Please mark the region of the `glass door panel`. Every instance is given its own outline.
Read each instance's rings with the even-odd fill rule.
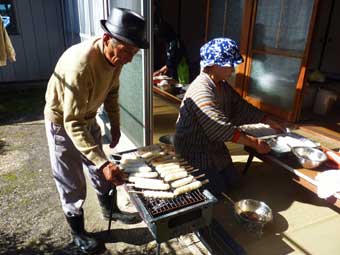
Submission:
[[[272,48],[284,50],[293,50],[298,51],[302,54],[305,48],[306,41],[311,15],[312,13],[313,1],[307,0],[260,0],[257,5],[256,22],[255,20],[253,47],[256,49],[267,48]]]
[[[145,127],[143,119],[144,113],[144,94],[143,83],[144,75],[143,77],[142,52],[137,53],[132,62],[124,66],[120,78],[120,90],[119,101],[120,107],[121,127],[124,133],[124,134],[128,136],[130,140],[138,146],[142,146],[144,142],[144,127]]]
[[[120,78],[120,91],[119,100],[120,108],[121,128],[124,134],[138,147],[149,143],[148,138],[150,135],[151,130],[149,124],[151,121],[148,120],[151,115],[148,107],[147,107],[150,96],[150,90],[146,89],[148,87],[146,78],[149,71],[145,61],[149,53],[147,50],[140,50],[135,56],[132,61],[124,66]],[[117,7],[130,9],[139,13],[148,19],[146,10],[149,8],[148,1],[144,0],[109,0],[109,12],[113,7]]]
[[[290,58],[279,56],[266,54],[254,54],[253,56],[248,95],[249,96],[256,98],[264,102],[285,110],[286,111],[292,111],[292,107],[294,102],[295,92],[296,85],[301,64],[301,60],[297,58]]]
[[[240,43],[241,36],[242,22],[244,7],[244,0],[225,0],[223,1],[211,1],[210,5],[210,9],[209,26],[208,41],[216,37],[228,37]]]
[[[259,108],[271,111],[276,114],[280,112],[282,117],[287,119],[293,117],[292,113],[296,108],[298,86],[302,86],[302,82],[305,74],[301,72],[305,57],[305,51],[313,8],[314,1],[306,0],[259,0],[254,2],[253,8],[255,17],[252,23],[252,36],[250,39],[250,48],[247,56],[248,58],[247,79],[244,96],[250,101],[256,101]]]

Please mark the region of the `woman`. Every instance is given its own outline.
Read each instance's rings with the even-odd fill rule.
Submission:
[[[225,192],[237,179],[237,171],[233,165],[231,157],[225,143],[229,141],[242,144],[251,147],[260,153],[268,153],[271,149],[266,143],[256,138],[241,132],[238,126],[245,124],[257,123],[260,122],[268,124],[273,128],[283,130],[280,125],[267,117],[263,112],[246,102],[226,81],[232,74],[235,70],[235,66],[242,63],[243,59],[239,52],[236,42],[227,38],[216,38],[203,45],[200,50],[201,62],[201,72],[191,84],[186,93],[181,104],[179,116],[176,124],[175,145],[176,153],[180,154],[185,159],[194,167],[201,169],[198,174],[205,173],[210,182],[207,187],[214,195],[219,196],[221,192]]]

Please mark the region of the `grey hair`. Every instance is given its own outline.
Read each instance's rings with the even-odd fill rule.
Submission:
[[[121,43],[116,39],[113,37],[111,37],[110,40],[112,46],[115,47],[119,44]]]

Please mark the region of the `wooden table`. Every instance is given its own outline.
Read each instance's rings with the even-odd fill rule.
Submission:
[[[317,182],[315,179],[316,175],[323,171],[330,169],[323,165],[315,169],[308,169],[302,168],[296,158],[290,153],[280,156],[269,154],[259,154],[253,149],[249,147],[245,146],[244,148],[249,154],[247,162],[243,171],[244,175],[248,170],[254,157],[260,158],[263,162],[270,164],[274,166],[278,166],[292,173],[294,178],[294,181],[316,194],[317,192]],[[340,194],[337,193],[332,196],[326,199],[326,201],[338,208],[340,208]]]
[[[159,95],[175,104],[175,105],[180,106],[181,102],[181,99],[180,99],[174,95],[161,89],[154,85],[153,86],[153,92]]]

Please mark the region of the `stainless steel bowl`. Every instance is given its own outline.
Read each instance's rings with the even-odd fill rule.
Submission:
[[[266,223],[270,222],[273,218],[272,213],[272,211],[268,205],[261,201],[250,199],[244,199],[235,203],[235,204],[234,208],[236,213],[242,217],[245,221],[258,222]]]
[[[237,221],[250,232],[255,233],[260,236],[262,232],[264,225],[268,223],[273,220],[273,216],[272,211],[268,205],[261,201],[250,199],[244,199],[239,201],[234,204],[234,210]]]
[[[300,163],[302,167],[309,169],[311,169],[315,168],[319,166],[325,161],[327,160],[327,157],[325,153],[320,150],[316,148],[308,147],[293,147],[291,150],[295,156],[296,156]]]

